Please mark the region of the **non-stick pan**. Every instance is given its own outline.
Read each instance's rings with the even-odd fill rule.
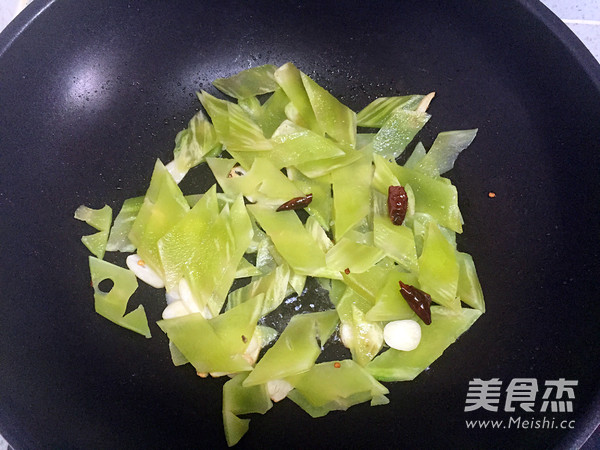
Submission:
[[[124,199],[144,194],[155,159],[170,160],[175,135],[200,106],[194,94],[200,88],[215,93],[210,81],[256,65],[291,61],[357,111],[376,97],[436,91],[431,120],[419,137],[428,147],[439,131],[479,127],[477,138],[448,175],[459,189],[459,201],[466,223],[458,245],[474,257],[487,302],[487,313],[415,381],[389,384],[391,404],[373,408],[364,404],[314,420],[288,400],[280,403],[265,415],[255,417],[239,448],[543,448],[580,446],[599,422],[600,216],[600,67],[574,35],[540,3],[533,0],[463,1],[197,1],[35,0],[0,36],[0,431],[16,449],[67,448],[217,448],[224,445],[221,417],[221,379],[198,379],[191,367],[172,367],[166,337],[156,325],[165,302],[161,294],[141,286],[129,307],[145,304],[154,338],[148,340],[119,328],[94,313],[86,250],[78,239],[92,230],[72,218],[80,203],[99,208],[106,202],[117,211]],[[496,410],[465,411],[469,386],[479,379],[501,382]],[[207,170],[199,168],[187,188],[201,190],[208,185]],[[471,421],[501,421],[497,427]],[[560,395],[551,383],[566,387]]]

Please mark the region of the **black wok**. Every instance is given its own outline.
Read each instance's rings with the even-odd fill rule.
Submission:
[[[0,36],[0,431],[15,448],[215,448],[224,445],[220,411],[222,380],[198,380],[191,367],[172,367],[165,337],[156,325],[164,302],[160,295],[142,286],[136,300],[146,305],[154,338],[147,340],[117,327],[94,313],[85,249],[78,238],[89,230],[71,217],[78,204],[100,207],[107,201],[116,211],[124,199],[144,193],[155,158],[169,161],[175,135],[199,107],[193,92],[202,88],[213,92],[210,81],[254,65],[292,61],[356,110],[378,96],[438,92],[430,111],[434,116],[420,137],[428,146],[440,130],[479,127],[479,135],[449,175],[458,188],[466,226],[458,245],[475,257],[489,311],[427,371],[410,383],[389,384],[391,404],[375,408],[362,405],[314,421],[288,400],[278,404],[263,417],[255,417],[239,448],[543,448],[580,446],[599,423],[599,271],[600,67],[574,35],[540,3],[532,0],[480,1],[358,2],[309,1],[302,2],[36,0]],[[505,390],[497,411],[463,411],[470,380],[500,378],[505,389],[514,378],[537,379],[539,389],[534,412],[504,412]],[[539,412],[545,380],[577,380],[571,412]],[[554,418],[557,428],[468,429],[465,419],[534,419]],[[199,168],[194,190],[209,183]]]

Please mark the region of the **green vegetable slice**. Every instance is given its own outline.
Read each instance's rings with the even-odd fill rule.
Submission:
[[[285,119],[286,121],[285,107],[290,103],[289,99],[283,90],[278,87],[262,106],[259,116],[255,119],[260,126],[266,138],[270,138],[274,132]]]
[[[176,182],[180,182],[190,169],[202,163],[207,155],[213,155],[221,152],[221,145],[217,138],[215,130],[212,124],[207,120],[202,112],[197,112],[188,123],[188,127],[178,133],[175,140],[174,159],[169,166],[170,171]]]
[[[357,116],[357,125],[360,127],[377,128],[381,128],[390,117],[393,112],[399,108],[407,110],[415,110],[424,97],[423,95],[408,95],[396,97],[380,97],[373,101],[359,112]]]
[[[416,275],[409,273],[398,272],[394,270],[390,270],[387,274],[383,285],[376,295],[375,304],[366,312],[365,319],[374,322],[380,321],[387,322],[395,320],[412,319],[417,316],[402,296],[400,292],[399,281],[414,286],[418,286]]]
[[[341,322],[340,329],[340,337],[344,345],[351,350],[352,359],[362,366],[366,365],[370,361],[374,358],[381,349],[383,342],[383,331],[380,324],[367,320],[364,314],[373,307],[373,303],[358,294],[350,288],[347,288],[336,307]]]
[[[429,225],[425,239],[422,253],[418,260],[419,266],[419,271],[418,280],[422,290],[428,293],[436,303],[440,304],[454,310],[460,309],[460,301],[457,294],[459,271],[459,265],[456,258],[456,251],[452,244],[449,243],[436,224],[432,222]]]
[[[107,205],[100,209],[95,209],[82,205],[77,208],[74,215],[75,219],[86,222],[89,225],[100,231],[108,231],[110,228],[112,220],[112,209]]]
[[[255,329],[262,305],[264,295],[259,295],[220,315],[214,319],[208,320],[200,313],[191,314],[171,319],[162,320],[158,322],[159,327],[164,331],[176,347],[199,373],[219,372],[234,373],[252,370],[252,366],[244,357],[244,353],[248,346]]]
[[[344,156],[345,152],[332,141],[308,129],[299,126],[290,121],[284,121],[274,133],[271,139],[273,142],[273,149],[270,156],[279,168],[294,165],[296,166],[316,161],[321,160]]]
[[[480,310],[483,314],[485,311],[485,306],[482,289],[478,278],[472,256],[466,253],[461,252],[457,252],[456,256],[459,266],[459,275],[457,292],[457,296],[466,304],[474,308]]]
[[[110,231],[106,247],[106,251],[134,252],[136,248],[131,242],[128,236],[135,220],[144,202],[144,197],[138,197],[125,200],[120,211],[115,219],[114,223]]]
[[[165,284],[168,290],[174,289],[182,278],[186,279],[194,295],[194,299],[200,312],[208,308],[212,316],[216,316],[220,311],[230,287],[233,282],[237,268],[252,237],[252,225],[241,197],[237,198],[229,210],[226,205],[219,213],[216,195],[216,189],[214,185],[184,218],[159,240],[158,246],[165,273]]]
[[[369,213],[370,205],[372,173],[373,173],[371,161],[366,156],[362,156],[359,160],[347,166],[336,169],[332,172],[333,198],[334,218],[334,232],[336,241],[341,239],[343,235],[358,224]]]
[[[228,297],[227,308],[228,310],[238,305],[259,294],[264,294],[263,306],[260,315],[263,316],[276,309],[283,301],[286,295],[288,285],[291,276],[291,272],[288,265],[284,264],[277,267],[268,274],[257,278],[247,285],[231,292]]]
[[[254,96],[269,93],[275,91],[278,86],[274,78],[274,74],[277,67],[269,64],[251,68],[244,70],[226,78],[218,78],[213,81],[213,85],[222,92],[232,97],[239,99],[243,99]]]
[[[367,401],[377,399],[381,404],[381,397],[389,393],[388,389],[375,380],[367,371],[350,359],[337,362],[330,361],[318,364],[304,374],[294,377],[290,381],[295,387],[287,396],[313,417],[321,417],[334,410],[345,410],[354,405]]]
[[[89,259],[89,265],[94,291],[95,309],[97,313],[109,320],[123,327],[150,338],[151,336],[144,308],[142,305],[129,313],[125,314],[127,307],[128,300],[138,287],[137,279],[132,272],[115,265],[90,256]],[[112,288],[107,292],[103,292],[100,288],[100,283],[108,279],[112,280],[113,284]]]
[[[344,147],[354,148],[356,139],[356,114],[351,110],[340,102],[332,95],[303,73],[301,73],[301,79],[320,128],[325,134]]]
[[[337,271],[343,271],[347,270],[351,273],[360,273],[364,272],[370,268],[384,257],[384,252],[378,248],[353,241],[347,237],[343,237],[326,253],[326,263],[328,268]]]
[[[378,215],[374,217],[374,244],[388,256],[393,259],[405,269],[414,272],[418,271],[417,255],[416,250],[413,232],[410,228],[404,225],[397,226],[392,223],[389,217],[383,217]]]
[[[305,125],[313,131],[319,134],[324,134],[320,126],[312,107],[310,100],[303,83],[301,73],[296,66],[291,63],[286,63],[275,71],[274,77],[277,82],[296,109],[301,119],[302,123],[296,122],[301,126]]]
[[[91,235],[83,236],[81,239],[82,243],[89,249],[92,254],[101,259],[104,257],[112,219],[112,209],[107,205],[100,209],[93,209],[83,205],[76,209],[74,216],[76,220],[81,220],[100,231]]]
[[[241,419],[236,416],[240,415],[254,413],[263,414],[271,408],[272,404],[267,391],[264,385],[259,385],[247,387],[243,387],[243,382],[248,375],[242,372],[224,384],[223,389],[223,417],[224,429],[227,443],[230,447],[236,444],[249,429],[249,419]]]
[[[409,184],[413,191],[415,199],[415,211],[425,213],[431,215],[439,224],[456,232],[462,232],[462,219],[458,205],[458,194],[456,188],[444,178],[434,178],[427,176],[416,170],[407,168],[390,162],[386,162],[402,186]]]
[[[427,122],[430,118],[430,114],[423,112],[400,109],[396,109],[385,122],[374,138],[371,145],[372,151],[388,160],[394,160],[402,154],[408,145]]]
[[[157,159],[149,188],[145,197],[144,202],[138,213],[128,236],[131,242],[137,249],[137,253],[150,268],[159,274],[164,274],[158,248],[158,241],[189,212],[189,206],[177,184],[161,162]]]
[[[325,254],[303,225],[295,211],[287,211],[275,212],[275,210],[257,205],[247,205],[248,209],[271,239],[279,253],[296,273],[305,275],[318,276],[339,277],[336,272],[326,269]]]
[[[438,135],[429,151],[420,161],[416,166],[417,169],[430,176],[434,177],[444,173],[452,169],[459,154],[471,144],[477,134],[477,128],[470,130],[458,130],[440,133]]]
[[[109,232],[107,231],[100,231],[91,235],[82,236],[81,241],[92,254],[101,259],[103,258],[105,253],[107,240],[108,240]]]
[[[405,381],[413,379],[437,359],[442,353],[449,346],[479,318],[482,312],[472,309],[461,309],[455,312],[440,306],[431,306],[432,322],[430,326],[421,325],[422,334],[420,344],[414,351],[404,351],[389,349],[377,357],[365,367],[379,381]]]
[[[338,320],[336,312],[332,310],[324,312],[311,313],[293,316],[289,323],[279,338],[260,360],[243,383],[244,387],[263,384],[271,380],[277,380],[308,371],[314,364],[321,351],[319,342],[325,342],[334,330]]]

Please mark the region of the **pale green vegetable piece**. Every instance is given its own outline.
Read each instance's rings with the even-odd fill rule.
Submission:
[[[107,204],[102,208],[97,210],[82,205],[76,209],[74,216],[76,220],[81,220],[100,231],[99,232],[91,235],[83,236],[81,239],[83,244],[96,256],[101,259],[103,258],[105,251],[112,219],[112,209]]]
[[[325,254],[314,239],[305,228],[297,215],[295,211],[286,211],[276,212],[272,209],[262,207],[258,205],[248,205],[247,207],[273,242],[279,253],[296,273],[314,276],[326,276],[336,277],[335,271],[326,270],[325,259]]]
[[[413,150],[413,151],[403,166],[406,168],[413,169],[419,165],[420,161],[426,156],[426,150],[422,143],[418,142]]]
[[[260,294],[264,294],[263,306],[260,315],[263,316],[277,308],[284,300],[291,273],[288,264],[284,264],[278,266],[268,274],[256,278],[247,285],[233,291],[228,295],[227,309],[229,310],[253,297]]]
[[[329,230],[331,219],[332,200],[331,191],[331,179],[329,175],[315,178],[309,178],[302,174],[299,170],[294,167],[288,167],[286,171],[288,177],[305,195],[312,194],[312,201],[306,208],[310,215],[314,217],[325,230]]]
[[[297,315],[293,316],[289,323],[279,338],[260,360],[243,384],[245,386],[259,385],[271,380],[277,380],[308,371],[312,367],[321,350],[319,342],[324,343],[333,332],[338,320],[336,312],[332,310],[328,311]]]
[[[360,295],[350,287],[346,287],[346,288],[338,299],[334,301],[335,307],[339,317],[342,322],[351,322],[353,319],[353,308],[357,307],[362,311],[367,311],[373,307],[373,301]]]
[[[386,404],[382,397],[389,392],[387,388],[375,380],[367,371],[351,360],[345,360],[338,362],[331,361],[317,364],[307,372],[289,379],[295,388],[287,396],[313,417],[321,417],[334,410],[345,410],[356,404],[371,400],[377,399],[375,404]]]
[[[374,244],[388,256],[396,261],[405,269],[412,272],[418,272],[417,256],[414,237],[411,229],[404,225],[395,225],[391,222],[390,218],[377,215],[373,218],[374,228]]]
[[[263,414],[272,407],[272,403],[270,399],[265,385],[260,385],[244,387],[242,383],[246,378],[248,374],[243,373],[237,375],[233,378],[225,383],[223,387],[223,415],[224,429],[227,443],[230,447],[236,444],[248,430],[250,419],[238,419],[238,415],[253,413]]]
[[[296,109],[306,126],[318,134],[324,134],[321,128],[313,110],[310,100],[303,83],[301,73],[295,65],[291,63],[286,63],[276,70],[274,76],[277,82]],[[303,125],[301,122],[299,125]]]
[[[429,113],[400,109],[396,109],[386,121],[373,140],[371,147],[374,153],[378,154],[388,160],[395,160],[403,153],[407,146],[430,118]]]
[[[174,159],[173,164],[175,170],[171,172],[179,174],[180,179],[184,177],[188,170],[202,163],[207,155],[220,152],[221,146],[219,142],[213,125],[209,122],[201,111],[198,111],[188,123],[188,127],[178,133],[175,140]]]
[[[370,159],[365,156],[355,162],[347,166],[336,169],[332,172],[333,198],[334,210],[334,233],[336,241],[342,238],[345,233],[356,226],[369,212],[370,207],[371,185],[373,169]]]
[[[429,151],[420,161],[415,168],[432,177],[441,175],[453,168],[458,155],[472,143],[477,133],[477,129],[471,129],[469,130],[458,130],[439,133]]]
[[[389,270],[387,267],[375,265],[368,270],[362,273],[353,273],[347,274],[343,273],[343,280],[345,284],[353,289],[357,293],[366,299],[368,299],[372,304],[375,302],[377,293],[383,284]]]
[[[422,253],[425,236],[430,223],[438,224],[437,222],[431,215],[424,213],[416,213],[408,217],[408,214],[405,222],[413,231],[417,255]],[[445,227],[440,227],[440,230],[448,242],[454,247],[456,247],[456,232]]]
[[[459,273],[459,265],[456,258],[456,251],[452,244],[449,243],[435,223],[431,222],[428,227],[423,247],[423,251],[418,260],[419,268],[418,280],[422,290],[426,292],[431,296],[433,301],[454,310],[460,309],[460,301],[457,296],[458,281]]]
[[[259,125],[238,105],[233,103],[218,99],[204,91],[199,94],[199,99],[211,118],[216,133],[219,140],[230,153],[240,153],[249,152],[250,159],[255,155],[272,149],[272,145],[270,141],[266,139]]]
[[[100,231],[108,231],[110,228],[112,220],[112,209],[107,205],[100,209],[95,209],[82,205],[77,208],[74,215],[75,219],[86,222],[89,225]]]
[[[265,137],[270,138],[274,132],[286,118],[285,108],[289,103],[289,99],[283,90],[278,87],[265,103],[262,105],[260,115],[255,119],[263,131]]]
[[[250,169],[244,175],[232,177],[228,175],[235,166],[235,160],[220,158],[208,158],[207,162],[223,191],[232,197],[241,194],[255,202],[272,206],[278,206],[291,199],[305,194],[275,166],[272,161],[266,158],[255,158]]]
[[[381,156],[376,154],[373,154],[374,169],[372,186],[378,191],[385,196],[386,201],[385,206],[387,212],[387,198],[389,186],[398,186],[400,183],[391,168],[391,164]]]
[[[128,236],[131,242],[137,249],[138,254],[150,268],[159,274],[164,274],[158,248],[158,241],[189,212],[189,206],[177,184],[161,162],[157,159],[151,181],[142,206],[138,213]]]
[[[254,265],[244,258],[242,258],[239,263],[235,274],[235,278],[240,278],[251,277],[255,276],[262,275],[262,272]]]
[[[202,373],[217,372],[234,373],[251,370],[252,366],[243,356],[256,327],[262,306],[263,296],[259,295],[233,309],[226,312],[211,320],[206,320],[200,312],[171,319],[162,320],[157,323],[177,348],[194,367],[197,371]]]
[[[187,280],[200,311],[207,307],[213,316],[218,314],[225,300],[228,291],[234,279],[237,268],[252,237],[252,225],[241,197],[238,197],[229,210],[224,209],[219,213],[214,185],[194,207],[187,216],[183,219],[168,233],[160,239],[158,246],[165,273],[165,284],[169,290],[176,287],[183,277]]]
[[[328,268],[338,271],[344,271],[348,269],[350,273],[361,273],[366,271],[384,257],[384,253],[381,249],[368,245],[355,242],[350,239],[343,237],[326,253],[326,263]]]
[[[223,411],[223,418],[224,430],[227,443],[229,447],[233,446],[238,443],[241,438],[246,434],[249,428],[250,419],[242,419],[238,417],[234,414],[229,411]]]
[[[109,320],[123,327],[150,338],[151,336],[144,308],[141,304],[135,310],[125,314],[127,307],[128,300],[138,287],[137,279],[131,271],[90,256],[89,262],[92,284],[94,289],[95,309],[97,313]],[[100,283],[108,279],[112,280],[113,285],[109,292],[103,292],[99,287]]]
[[[365,369],[380,381],[404,381],[411,380],[428,367],[462,334],[478,319],[482,312],[474,309],[461,309],[455,312],[440,306],[431,306],[432,324],[421,326],[422,334],[420,345],[413,351],[404,351],[389,349],[374,359]]]
[[[369,299],[365,299],[350,288],[347,288],[339,301],[336,305],[336,310],[340,318],[341,323],[340,328],[340,337],[344,345],[351,350],[352,358],[359,364],[363,366],[373,359],[380,350],[383,343],[383,330],[379,324],[366,319],[365,313],[373,307],[373,303]]]
[[[322,227],[314,216],[310,216],[307,220],[305,224],[305,228],[309,233],[315,240],[321,250],[325,253],[332,248],[334,244],[327,235],[323,227]]]
[[[360,150],[370,145],[375,137],[376,133],[357,133],[356,140],[355,149]]]
[[[363,153],[355,150],[346,150],[346,153],[342,156],[311,161],[295,165],[303,174],[310,178],[316,178],[330,174],[337,169],[349,166],[354,163],[363,158]]]
[[[262,325],[258,325],[255,332],[260,335],[261,343],[261,347],[264,347],[274,341],[277,337],[279,333],[274,328]]]
[[[173,343],[172,341],[169,341],[169,348],[171,356],[172,361],[175,366],[179,366],[187,364],[189,362],[185,356],[181,353]]]
[[[89,249],[92,254],[101,259],[104,257],[107,242],[109,233],[108,231],[100,231],[91,235],[82,236],[81,240],[84,245]]]
[[[415,314],[401,294],[400,290],[399,281],[414,286],[418,287],[417,278],[414,274],[399,272],[392,270],[388,272],[383,285],[377,294],[375,303],[372,308],[366,312],[365,319],[371,321],[382,321],[387,322],[395,320],[410,319],[414,318]]]
[[[483,314],[485,311],[485,304],[482,290],[476,271],[472,256],[466,253],[461,252],[457,252],[456,255],[459,266],[459,274],[457,294],[461,301],[474,308],[480,310]]]
[[[128,235],[139,212],[144,202],[144,197],[137,197],[125,200],[120,211],[115,219],[114,223],[110,231],[106,247],[106,251],[135,252],[135,247],[131,242]]]
[[[377,98],[359,112],[357,116],[357,124],[359,127],[378,128],[382,127],[396,109],[399,108],[407,110],[415,110],[423,98],[423,95],[407,95],[396,97],[383,97]]]
[[[258,120],[261,114],[262,107],[260,102],[256,96],[252,96],[242,99],[238,99],[238,104],[245,112],[249,114],[254,121],[258,123]]]
[[[301,72],[301,78],[315,116],[321,128],[325,134],[344,147],[354,148],[356,140],[356,114],[327,91],[320,86],[309,77]]]
[[[275,91],[278,86],[274,78],[274,74],[277,67],[269,64],[246,69],[226,78],[218,78],[213,81],[213,85],[222,92],[231,97],[242,99]]]
[[[273,149],[270,153],[269,157],[273,159],[274,164],[279,168],[294,165],[300,165],[316,161],[321,160],[344,156],[345,152],[332,141],[310,130],[299,126],[289,121],[284,121],[274,133],[271,139],[273,144]]]
[[[446,179],[442,177],[434,178],[427,176],[416,170],[400,166],[392,162],[386,162],[402,186],[410,184],[414,194],[415,200],[415,212],[422,212],[431,215],[440,225],[457,232],[462,232],[462,219],[458,205],[458,194],[456,188]]]

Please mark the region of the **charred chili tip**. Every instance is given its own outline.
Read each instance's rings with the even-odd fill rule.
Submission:
[[[400,290],[401,294],[410,307],[425,324],[427,325],[431,324],[431,312],[430,308],[432,300],[430,295],[421,290],[420,290],[413,286],[406,284],[399,280]]]
[[[403,186],[389,186],[388,191],[388,200],[387,198],[388,213],[391,220],[394,225],[401,225],[405,218],[408,206],[408,199],[407,194]]]
[[[310,204],[312,200],[312,193],[310,193],[305,196],[301,197],[295,197],[279,206],[276,211],[279,212],[279,211],[296,210],[304,208]]]

